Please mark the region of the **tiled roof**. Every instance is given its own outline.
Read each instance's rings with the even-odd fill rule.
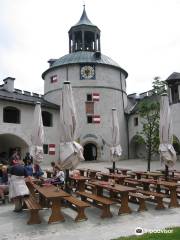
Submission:
[[[167,81],[176,80],[180,80],[180,73],[176,72],[174,72],[165,80]]]
[[[3,89],[0,89],[0,100],[4,100],[14,102],[22,103],[27,104],[34,105],[37,103],[35,102],[40,102],[42,107],[52,108],[55,109],[59,109],[59,106],[55,104],[48,102],[42,97],[39,97],[39,95],[34,93],[33,95],[29,94],[31,93],[29,92],[24,91],[24,95],[21,91],[22,90],[16,90],[13,92],[9,92]]]
[[[106,56],[102,54],[100,58],[96,58],[95,53],[96,52],[83,51],[79,51],[77,52],[71,53],[64,56],[58,59],[52,64],[50,68],[43,73],[42,76],[44,79],[45,74],[50,70],[57,67],[69,64],[87,63],[102,64],[113,66],[121,69],[126,74],[126,78],[128,74],[127,73],[125,70],[120,68],[119,64],[107,56]]]

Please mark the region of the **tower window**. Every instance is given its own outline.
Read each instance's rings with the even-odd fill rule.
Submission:
[[[93,123],[93,117],[91,116],[87,116],[87,123]]]
[[[13,107],[5,107],[3,110],[3,122],[12,123],[20,123],[20,112],[17,108]]]
[[[59,80],[58,79],[57,75],[54,75],[50,77],[50,81],[51,83],[55,83]]]
[[[43,144],[43,150],[44,154],[48,154],[48,144]]]
[[[51,127],[52,125],[52,114],[46,111],[42,111],[42,117],[43,125],[47,127]]]
[[[87,94],[87,101],[92,101],[92,94]]]
[[[135,117],[134,120],[134,126],[138,126],[138,117]]]

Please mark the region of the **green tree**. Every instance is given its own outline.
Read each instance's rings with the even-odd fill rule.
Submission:
[[[141,140],[139,143],[145,142],[144,143],[146,148],[148,165],[147,163],[147,171],[150,171],[150,167],[152,156],[153,154],[158,152],[159,142],[159,115],[160,107],[159,102],[156,97],[147,97],[149,98],[144,98],[138,105],[138,111],[140,116],[142,120],[141,122],[142,124],[142,130],[139,134]]]
[[[157,76],[155,77],[154,78],[152,84],[153,90],[152,88],[153,95],[161,95],[167,93],[167,85],[165,81],[159,80],[162,79],[158,76]]]
[[[144,143],[146,148],[148,165],[147,163],[147,170],[150,171],[150,166],[153,153],[154,154],[158,152],[159,142],[159,123],[160,115],[159,117],[160,111],[160,106],[159,102],[160,98],[161,95],[167,93],[167,91],[166,82],[160,80],[160,76],[159,78],[158,76],[153,79],[152,90],[153,93],[151,97],[147,97],[141,100],[138,105],[138,111],[140,116],[142,120],[142,130],[138,135],[142,138],[137,138],[140,144]]]

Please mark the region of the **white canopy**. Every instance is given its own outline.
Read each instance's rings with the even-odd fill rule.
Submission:
[[[112,141],[110,149],[111,156],[111,160],[114,161],[118,160],[119,158],[122,154],[122,149],[120,143],[120,139],[119,124],[118,120],[117,111],[114,107],[112,110],[112,125],[111,129],[112,137]]]
[[[42,119],[41,106],[40,102],[37,102],[35,108],[34,112],[33,123],[31,137],[31,143],[32,143],[30,152],[33,157],[33,159],[35,163],[39,163],[43,161],[43,151],[44,135],[44,131]]]
[[[169,101],[168,96],[163,96],[161,97],[160,106],[160,124],[159,128],[160,142],[159,148],[160,158],[161,162],[165,164],[165,165],[169,167],[173,167],[176,161],[177,157],[176,158],[176,153],[173,146],[172,145],[173,136],[172,135],[172,125],[171,114],[169,105]]]
[[[61,92],[60,116],[60,164],[63,169],[69,170],[73,170],[78,165],[81,160],[84,160],[83,153],[82,154],[83,149],[81,145],[74,141],[76,136],[77,126],[77,119],[76,115],[75,102],[74,102],[72,90],[70,82],[64,82],[62,91]]]

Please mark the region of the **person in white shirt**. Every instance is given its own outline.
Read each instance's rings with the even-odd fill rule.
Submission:
[[[62,184],[63,186],[65,177],[63,170],[62,172],[62,168],[61,170],[58,166],[55,166],[56,175],[55,175],[54,179],[54,183],[56,183],[56,182],[60,184],[61,185]]]

